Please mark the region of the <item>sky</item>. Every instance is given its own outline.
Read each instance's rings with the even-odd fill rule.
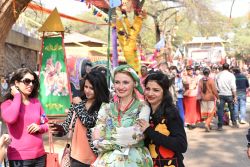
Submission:
[[[56,7],[59,13],[62,13],[73,16],[83,13],[88,10],[87,5],[86,7],[85,3],[74,0],[32,0],[35,2],[42,3],[44,8],[52,9],[52,10]]]
[[[51,9],[57,8],[59,12],[74,16],[75,15],[83,13],[87,10],[85,3],[76,1],[77,0],[32,0],[38,2],[42,2],[46,8]],[[232,13],[232,17],[237,17],[246,15],[249,11],[250,13],[250,0],[235,0],[233,7]],[[229,17],[230,13],[230,10],[233,0],[212,0],[214,8],[224,15]]]
[[[235,0],[232,10],[232,17],[238,17],[246,15],[249,11],[250,13],[250,0]],[[222,14],[228,17],[230,16],[230,11],[233,0],[211,0],[213,1],[213,5],[216,10],[217,10]]]

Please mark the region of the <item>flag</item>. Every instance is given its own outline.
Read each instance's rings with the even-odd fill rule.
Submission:
[[[159,42],[155,45],[155,47],[157,50],[161,50],[160,49],[165,47],[165,39],[163,38],[161,38]]]
[[[69,84],[67,72],[65,62],[65,57],[64,48],[62,44],[62,37],[47,37],[43,40],[44,44],[42,50],[42,62],[40,72],[40,85],[39,98],[42,104],[46,114],[52,116],[65,115],[65,109],[70,107],[70,103]]]
[[[117,7],[121,5],[121,0],[110,0],[110,7],[113,8]]]

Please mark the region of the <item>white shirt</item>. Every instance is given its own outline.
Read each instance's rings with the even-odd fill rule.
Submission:
[[[218,94],[221,95],[227,96],[231,96],[234,94],[232,93],[236,91],[236,79],[234,75],[227,70],[223,70],[223,71],[217,74],[215,78],[216,83],[216,87],[218,91]]]

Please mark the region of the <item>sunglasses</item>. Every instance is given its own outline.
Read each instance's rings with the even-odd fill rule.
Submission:
[[[35,80],[31,80],[31,79],[26,78],[22,80],[19,82],[23,82],[25,85],[29,85],[32,81],[33,86],[36,82]]]

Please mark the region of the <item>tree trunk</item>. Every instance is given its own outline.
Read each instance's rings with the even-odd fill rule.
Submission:
[[[161,33],[159,23],[157,20],[157,18],[154,18],[155,30],[156,43],[160,41],[161,35]]]
[[[12,25],[15,23],[19,16],[20,15],[31,0],[3,0],[0,4],[0,26],[0,74],[4,74],[4,65],[7,64],[3,62],[5,54],[5,41],[7,37],[8,33],[11,29]],[[14,3],[15,1],[16,17],[14,15],[13,1]]]

